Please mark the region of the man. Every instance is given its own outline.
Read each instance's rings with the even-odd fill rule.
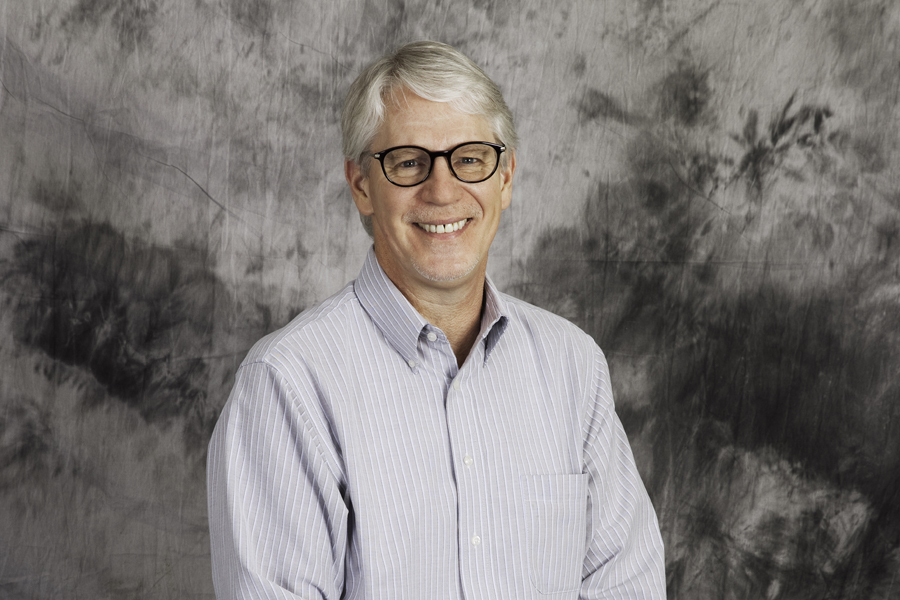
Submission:
[[[357,281],[256,344],[244,361],[211,441],[208,470],[213,573],[218,598],[388,599],[392,600],[576,598],[665,598],[662,544],[656,519],[614,409],[607,365],[595,342],[569,322],[499,292],[485,276],[488,251],[503,212],[510,204],[517,141],[510,113],[496,85],[466,57],[446,45],[422,42],[408,45],[366,68],[350,89],[342,114],[346,176],[356,206],[375,241]]]

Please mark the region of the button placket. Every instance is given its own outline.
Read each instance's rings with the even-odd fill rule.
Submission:
[[[474,460],[472,456],[467,452],[462,459],[464,465],[468,467],[472,466]],[[458,377],[453,380],[450,386],[451,390],[458,392],[462,387]]]
[[[464,493],[464,490],[471,490],[471,486],[476,482],[472,478],[473,474],[470,468],[475,464],[475,460],[468,451],[461,459],[465,469],[459,473],[459,478],[457,483],[460,493]],[[455,405],[459,407],[462,402],[460,391],[463,387],[458,373],[457,376],[450,384],[450,392]],[[476,533],[471,533],[469,539],[469,543],[473,551],[481,546],[482,540],[481,536]],[[467,528],[475,523],[469,519],[460,522],[460,527]],[[471,444],[471,440],[467,440],[467,443],[462,446],[464,448]]]

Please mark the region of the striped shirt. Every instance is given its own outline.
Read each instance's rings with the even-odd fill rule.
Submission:
[[[385,275],[371,250],[358,279],[329,299],[258,342],[240,366],[233,390],[218,422],[208,452],[208,489],[214,584],[218,599],[269,599],[502,600],[600,598],[665,599],[663,549],[656,516],[637,471],[625,433],[615,413],[606,359],[591,338],[566,320],[499,292],[487,280],[479,339],[460,368],[445,334],[424,320]]]

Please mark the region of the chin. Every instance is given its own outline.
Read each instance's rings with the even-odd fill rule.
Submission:
[[[437,282],[445,282],[452,281],[463,278],[471,274],[478,266],[480,262],[477,258],[474,260],[449,264],[430,264],[424,265],[414,261],[413,265],[417,272],[424,278],[430,281]]]

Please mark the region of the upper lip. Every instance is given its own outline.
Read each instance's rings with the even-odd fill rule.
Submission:
[[[434,226],[453,224],[465,220],[469,220],[469,217],[463,217],[459,218],[455,218],[443,220],[431,221],[415,221],[415,223],[423,224],[428,225],[436,225]]]

